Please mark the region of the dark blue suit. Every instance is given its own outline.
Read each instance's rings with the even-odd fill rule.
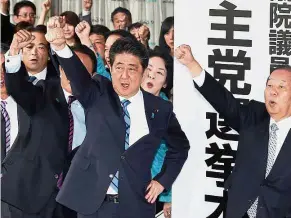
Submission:
[[[112,87],[112,83],[105,78],[100,77],[98,81],[93,81],[79,59],[75,55],[71,58],[67,59],[58,57],[59,61],[71,83],[73,93],[84,107],[86,116],[87,135],[83,143],[80,147],[74,158],[62,188],[57,197],[58,202],[78,212],[78,213],[87,215],[95,213],[100,207],[105,197],[106,193],[111,181],[110,174],[115,174],[119,169],[119,217],[126,218],[136,217],[145,218],[150,218],[155,216],[155,206],[147,202],[145,198],[146,188],[151,180],[151,165],[156,152],[160,144],[161,139],[165,138],[168,144],[168,150],[163,170],[155,179],[164,186],[166,190],[170,188],[178,175],[188,155],[189,143],[176,118],[171,104],[158,97],[156,97],[143,91],[144,103],[146,116],[149,129],[149,134],[141,138],[125,151],[125,123],[119,98]]]
[[[272,169],[266,179],[265,176],[268,152],[269,130],[270,117],[263,103],[255,101],[251,101],[248,105],[241,105],[232,95],[232,94],[207,73],[204,83],[201,87],[196,86],[197,88],[206,99],[225,119],[228,124],[234,129],[239,132],[239,141],[235,166],[233,171],[226,183],[225,188],[228,189],[228,198],[226,218],[242,218],[254,201],[259,195],[259,203],[257,213],[257,218],[280,218],[291,217],[291,130],[288,134]]]

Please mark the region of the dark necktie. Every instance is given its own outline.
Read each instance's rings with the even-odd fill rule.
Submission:
[[[28,81],[33,83],[37,78],[34,76],[29,76],[29,77]]]
[[[72,96],[69,96],[68,101],[68,109],[69,125],[69,129],[68,146],[68,152],[69,154],[72,150],[73,135],[74,131],[74,121],[73,116],[71,111],[71,107],[72,103],[76,100],[76,97]],[[57,187],[60,189],[62,185],[63,181],[63,172],[62,172],[59,177],[58,181],[57,182]]]

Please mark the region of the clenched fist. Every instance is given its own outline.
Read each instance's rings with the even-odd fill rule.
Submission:
[[[86,21],[82,21],[76,26],[75,31],[77,35],[80,39],[81,41],[85,39],[89,39],[90,30],[91,30],[89,23]]]
[[[183,45],[185,44],[181,45],[177,48],[176,49],[174,54],[178,61],[182,64],[186,66],[192,74],[192,78],[193,77],[199,76],[202,71],[203,70],[199,64],[195,59],[193,56],[191,49],[192,48],[188,45]]]
[[[146,25],[142,25],[138,30],[138,34],[139,36],[142,41],[147,41],[149,37],[149,33],[150,33],[149,29]]]
[[[66,42],[63,31],[63,28],[65,24],[64,18],[59,16],[55,16],[50,18],[47,24],[47,34],[45,35],[46,39],[55,50],[60,50],[64,48],[66,44]]]
[[[14,34],[12,42],[10,46],[10,55],[15,55],[19,54],[20,50],[25,47],[32,42],[35,38],[31,33],[26,30],[21,30]]]

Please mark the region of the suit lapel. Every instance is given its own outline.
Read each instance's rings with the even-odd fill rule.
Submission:
[[[123,110],[118,96],[115,92],[111,84],[106,87],[103,87],[107,89],[108,95],[107,102],[102,102],[99,106],[99,107],[104,115],[103,117],[105,118],[107,122],[109,127],[116,138],[116,144],[122,152],[124,151],[125,135],[125,124],[123,114]],[[110,107],[107,106],[109,100]],[[111,111],[107,110],[112,110],[112,113]],[[101,96],[103,93],[102,91]]]
[[[149,130],[149,133],[152,133],[153,129],[153,122],[156,115],[159,111],[155,106],[156,106],[154,102],[152,100],[154,99],[150,99],[150,94],[143,90],[142,91],[143,96],[144,100],[144,103],[145,113]]]
[[[291,128],[288,133],[280,151],[272,168],[268,177],[268,178],[272,179],[270,180],[277,178],[275,177],[280,176],[284,175],[285,174],[281,171],[288,170],[289,170],[288,167],[287,168],[285,167],[291,165],[290,164],[291,146]]]

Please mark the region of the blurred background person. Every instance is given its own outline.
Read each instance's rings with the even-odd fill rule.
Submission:
[[[128,9],[121,7],[117,7],[111,14],[111,20],[113,24],[114,30],[122,29],[127,30],[128,30],[128,28],[132,23],[132,17],[131,13]]]

